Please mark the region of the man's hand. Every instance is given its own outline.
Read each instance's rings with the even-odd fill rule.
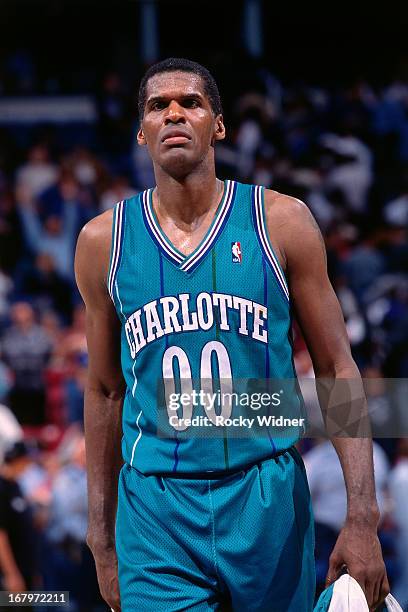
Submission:
[[[121,610],[118,576],[118,567],[116,554],[112,551],[103,554],[95,556],[95,562],[99,587],[100,591],[102,597],[114,612],[120,612]]]
[[[326,587],[337,579],[344,564],[349,574],[359,583],[365,594],[370,610],[375,610],[388,594],[390,590],[380,544],[377,534],[377,528],[357,521],[348,520],[341,531],[329,560],[329,568],[326,580]]]

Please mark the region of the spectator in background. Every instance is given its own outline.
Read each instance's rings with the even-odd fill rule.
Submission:
[[[87,347],[85,333],[86,335],[86,317],[85,308],[82,302],[76,306],[74,310],[72,324],[65,332],[64,338],[62,339],[60,349],[63,354],[63,358],[67,359],[71,353],[80,353],[87,352]]]
[[[84,392],[87,375],[88,357],[86,350],[74,351],[67,355],[66,363],[65,382],[65,397],[67,409],[67,421],[69,425],[75,423],[82,426],[84,417],[83,412],[84,396]]]
[[[87,490],[85,452],[85,440],[81,433],[76,434],[73,430],[73,434],[65,449],[67,461],[56,476],[53,483],[48,534],[48,542],[53,545],[45,562],[47,566],[46,573],[47,588],[53,589],[69,590],[71,598],[76,606],[75,610],[79,612],[90,612],[98,603],[102,603],[98,588],[95,568],[92,556],[86,544],[87,518]]]
[[[66,407],[66,416],[68,424],[75,423],[82,425],[83,421],[83,396],[87,370],[87,349],[85,333],[85,309],[83,304],[79,304],[74,311],[73,322],[71,326],[67,331],[60,345],[59,351],[63,361],[64,375],[64,392]]]
[[[135,194],[135,189],[132,188],[128,179],[124,176],[118,176],[113,178],[109,187],[106,191],[103,192],[100,201],[100,212],[103,212],[112,208],[116,203],[131,197]]]
[[[51,541],[61,544],[67,541],[80,546],[85,543],[87,526],[87,503],[84,437],[79,433],[74,435],[65,450],[67,461],[55,477],[52,488],[52,497],[50,510],[49,537]]]
[[[18,189],[25,189],[30,194],[32,198],[36,198],[43,192],[54,184],[55,184],[58,178],[58,167],[51,163],[50,159],[49,152],[46,146],[40,143],[35,145],[29,150],[27,162],[16,171],[16,185]]]
[[[38,543],[33,518],[32,510],[17,481],[21,471],[21,453],[26,451],[23,442],[17,442],[5,455],[5,462],[0,473],[0,570],[2,574],[3,588],[7,590],[29,590],[35,588],[38,569]]]
[[[89,150],[84,147],[77,147],[67,159],[66,164],[71,171],[75,179],[82,188],[97,191],[100,184],[106,182],[107,178],[107,173],[105,168],[98,157],[93,154]]]
[[[397,529],[397,549],[399,569],[399,576],[397,581],[393,588],[393,593],[405,611],[408,609],[408,515],[407,511],[408,505],[408,439],[404,438],[399,441],[397,452],[397,461],[390,475],[390,482],[389,486],[393,502],[393,516]]]
[[[12,387],[13,375],[11,371],[4,362],[0,360],[0,402],[5,401],[7,398]],[[1,350],[0,353],[1,356]]]
[[[40,326],[36,324],[33,308],[27,302],[21,302],[13,305],[11,309],[11,316],[12,326],[5,331],[1,346],[3,358],[14,374],[13,386],[10,393],[10,407],[21,424],[43,424],[45,419],[45,398],[44,369],[48,362],[52,350],[52,346],[49,337]]]
[[[79,181],[75,174],[81,174],[81,165],[76,155],[66,158],[61,164],[60,176],[58,182],[47,190],[42,193],[37,200],[37,206],[40,218],[43,220],[50,216],[57,216],[64,220],[69,219],[71,214],[75,221],[74,230],[77,234],[81,227],[85,223],[97,213],[96,204],[96,186],[93,182],[93,177],[89,176],[94,172],[96,181],[96,171],[91,162],[92,156],[89,152],[85,162],[85,153],[81,153],[82,163],[82,171],[83,175],[87,174],[88,183]],[[81,179],[85,179],[84,175]]]
[[[383,327],[387,333],[385,365],[384,364],[386,376],[393,377],[408,378],[408,354],[407,350],[408,342],[408,282],[401,279],[398,287],[391,291],[389,296],[388,309],[383,321]],[[403,407],[406,414],[406,400]],[[406,416],[405,421],[408,425],[408,419]]]
[[[7,316],[9,305],[9,296],[13,287],[13,283],[12,279],[1,270],[1,263],[0,266],[0,329]]]
[[[14,195],[10,189],[0,189],[0,268],[6,273],[12,273],[21,256],[22,244],[21,225],[20,220],[15,203]]]
[[[343,195],[350,210],[359,213],[366,211],[368,193],[371,186],[373,178],[372,169],[372,158],[370,150],[363,142],[353,135],[339,136],[332,134],[327,134],[322,139],[322,143],[327,149],[333,153],[336,163],[329,172],[326,177],[326,188],[328,191],[339,190]]]
[[[33,304],[38,311],[44,312],[50,310],[57,312],[61,315],[63,321],[68,324],[71,320],[73,305],[73,296],[72,287],[69,281],[59,273],[52,257],[47,253],[39,252],[32,264],[23,271],[20,277],[19,282],[18,293],[24,296],[30,296]]]
[[[389,210],[385,209],[384,213],[385,221],[383,232],[383,242],[382,246],[384,255],[387,263],[387,271],[392,274],[397,273],[405,274],[408,269],[408,243],[407,238],[408,216],[408,195],[407,198],[407,208],[404,212],[401,207],[400,211],[393,210],[391,215]]]
[[[238,176],[245,181],[250,177],[254,169],[256,154],[262,143],[262,110],[264,107],[264,99],[260,96],[252,96],[242,110],[242,120],[237,131],[235,142],[238,154],[237,165]]]
[[[23,438],[23,430],[12,412],[4,405],[0,404],[0,465],[2,465],[6,451],[16,442]]]
[[[364,301],[365,293],[373,284],[385,271],[386,267],[383,255],[378,248],[378,231],[367,226],[363,231],[360,241],[349,254],[344,263],[344,272],[349,286],[352,290],[360,304]]]
[[[408,178],[406,175],[405,179],[405,183],[406,183],[404,192],[397,197],[386,204],[384,210],[384,216],[386,221],[392,225],[400,227],[404,227],[408,226]]]
[[[39,461],[39,453],[35,442],[26,440],[17,440],[9,449],[4,456],[8,462],[12,461],[14,478],[21,489],[23,495],[34,511],[38,505],[48,501],[48,486],[49,488],[48,476],[45,469],[41,465]]]
[[[75,242],[81,221],[81,216],[78,203],[73,200],[61,200],[48,207],[41,222],[39,212],[29,193],[24,189],[19,189],[17,193],[17,200],[22,227],[27,249],[36,256],[40,253],[47,253],[54,261],[58,273],[65,278],[72,281],[74,276],[73,265]],[[65,194],[65,196],[74,196],[74,192]]]
[[[137,191],[142,191],[155,185],[153,167],[151,159],[145,148],[138,146],[136,136],[138,125],[134,131],[135,135],[134,141],[132,145],[131,168],[132,182],[137,187]]]

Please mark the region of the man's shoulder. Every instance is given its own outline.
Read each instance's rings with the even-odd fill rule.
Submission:
[[[275,190],[267,188],[261,185],[242,183],[235,181],[239,185],[241,185],[249,189],[259,188],[263,188],[264,192],[264,206],[267,217],[270,215],[276,216],[277,215],[288,220],[289,221],[306,219],[311,214],[308,206],[301,200],[288,194],[285,194]]]
[[[81,240],[89,243],[99,242],[111,239],[113,218],[113,208],[100,214],[93,218],[85,224],[80,233]]]
[[[276,219],[277,217],[286,223],[294,224],[306,222],[310,217],[310,211],[307,205],[302,201],[295,197],[270,189],[265,189],[264,203],[265,207],[265,213],[268,219],[272,218]]]
[[[102,287],[108,271],[112,239],[113,210],[109,210],[90,220],[82,229],[78,238],[75,259],[75,270],[77,283],[81,293],[93,286],[98,287]]]
[[[265,215],[268,229],[271,234],[275,235],[277,240],[283,245],[283,251],[289,244],[294,245],[298,244],[297,240],[300,235],[304,237],[313,235],[320,234],[319,227],[307,204],[295,197],[265,188]]]
[[[112,207],[93,218],[85,224],[80,233],[80,237],[82,241],[94,243],[94,242],[105,241],[110,243],[112,235],[112,227],[114,216],[115,206]],[[121,210],[126,210],[138,200],[140,193],[137,193],[117,203],[116,207],[122,204]]]

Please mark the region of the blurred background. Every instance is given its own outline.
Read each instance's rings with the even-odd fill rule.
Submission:
[[[87,365],[83,307],[74,283],[73,256],[78,231],[88,220],[121,200],[155,183],[146,149],[136,147],[138,84],[147,66],[168,56],[188,57],[205,64],[215,76],[222,96],[228,137],[216,150],[218,176],[264,185],[303,199],[313,211],[326,241],[329,273],[343,309],[354,357],[365,378],[407,378],[408,369],[408,42],[408,5],[394,0],[376,5],[369,1],[317,4],[252,0],[218,1],[113,0],[97,3],[90,0],[1,0],[0,101],[0,570],[4,589],[40,588],[70,590],[70,612],[94,612],[106,609],[98,594],[93,562],[85,543],[87,506],[83,419],[83,391]],[[408,439],[379,439],[375,445],[376,481],[382,517],[380,535],[393,593],[408,610]],[[339,464],[329,443],[302,442],[315,512],[318,589],[322,589],[329,555],[345,515],[345,491]],[[296,364],[299,376],[312,375],[311,361],[299,332],[295,329]],[[381,389],[373,394],[381,401]]]

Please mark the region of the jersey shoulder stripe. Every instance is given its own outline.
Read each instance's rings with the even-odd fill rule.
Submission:
[[[285,276],[271,245],[267,232],[264,208],[264,188],[260,186],[254,186],[252,192],[253,217],[255,229],[261,249],[275,276],[286,300],[289,301],[289,290]]]
[[[125,211],[125,200],[124,200],[117,203],[114,208],[112,228],[112,232],[111,251],[107,282],[108,292],[113,302],[114,300],[114,288],[115,280],[119,265],[122,253],[124,231]]]

